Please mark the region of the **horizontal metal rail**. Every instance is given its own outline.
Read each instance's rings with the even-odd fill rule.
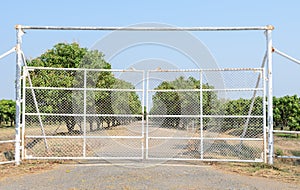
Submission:
[[[40,115],[41,116],[72,116],[85,117],[83,116],[90,117],[95,117],[95,116],[99,117],[103,116],[104,117],[143,117],[143,115],[139,115],[135,114],[137,115],[129,114],[60,114],[56,113],[58,114],[52,113],[25,113],[25,115],[30,116],[36,116]]]
[[[15,143],[17,141],[15,140],[3,140],[5,141],[0,141],[0,144],[11,143]]]
[[[91,139],[136,139],[145,138],[142,136],[87,136],[89,135],[83,136],[46,136],[42,136],[26,135],[26,138],[30,139],[34,138],[35,139],[43,138],[52,139],[84,139],[82,138]]]
[[[274,156],[277,158],[290,159],[300,159],[300,156]]]
[[[263,91],[263,88],[226,88],[222,89],[156,89],[146,90],[149,92],[195,92],[204,91],[202,92],[209,91]]]
[[[148,136],[149,139],[159,139],[164,140],[162,139],[173,140],[202,140],[200,139],[207,140],[218,140],[231,141],[229,140],[234,141],[261,141],[264,139],[262,138],[222,138],[214,137],[216,138],[212,137],[202,137],[204,138],[198,137],[174,137],[176,136],[168,137]]]
[[[62,90],[79,91],[85,91],[83,90],[90,91],[108,91],[125,92],[141,92],[144,90],[142,89],[112,89],[96,88],[74,88],[58,87],[25,87],[25,89],[29,89],[46,90]]]
[[[254,118],[263,118],[263,116],[259,115],[249,115],[251,116],[247,115],[149,115],[151,114],[147,115],[147,117],[158,118],[170,117],[171,119],[171,117],[176,118],[178,117],[183,118],[197,118],[201,117],[206,118],[249,118],[247,117]]]
[[[4,164],[15,163],[17,162],[15,161],[2,161],[4,162],[0,162],[0,165]]]
[[[103,159],[104,160],[110,160],[127,159],[133,159],[137,160],[139,159],[143,159],[143,157],[129,157],[131,156],[125,157],[106,157],[102,156],[96,157],[87,157],[89,156],[85,157],[84,156],[74,157],[56,157],[58,156],[54,157],[35,157],[30,155],[26,155],[25,157],[26,159],[35,160],[78,160],[82,159],[95,160]]]
[[[31,139],[47,138],[48,139],[84,139],[82,138],[91,139],[140,139],[145,137],[143,136],[43,136],[27,135],[26,138]],[[149,136],[146,138],[151,139],[158,139],[165,140],[163,139],[174,140],[201,140],[199,139],[208,140],[212,140],[237,141],[261,141],[264,139],[262,138],[230,138],[206,137],[200,138],[202,137],[177,137],[171,136],[173,137],[167,137]]]
[[[97,27],[75,26],[30,26],[16,25],[16,29],[29,30],[98,30],[111,31],[115,30],[126,31],[231,31],[252,30],[273,30],[274,28],[275,27],[269,25],[267,26],[242,27],[107,27],[103,26]]]
[[[174,158],[165,158],[155,157],[157,158],[152,157],[148,157],[147,159],[152,160],[171,160],[186,161],[190,161],[197,160],[204,161],[221,162],[250,162],[248,163],[257,162],[261,162],[264,160],[262,159],[247,160],[233,159],[210,159],[212,158],[207,159],[203,158],[204,159],[198,158],[176,158],[178,157]]]
[[[173,72],[192,72],[209,71],[213,71],[211,72],[220,71],[263,71],[263,68],[214,68],[210,69],[172,69],[168,70],[160,69],[153,70],[149,70],[147,71],[151,73],[166,72],[164,73]]]
[[[25,89],[29,89],[46,90],[61,90],[80,91],[85,91],[83,90],[92,91],[107,91],[126,92],[141,92],[144,90],[142,89],[113,89],[95,88],[75,88],[57,87],[25,87]],[[209,91],[263,91],[263,88],[227,88],[222,89],[154,89],[146,90],[149,92],[190,92]]]
[[[144,70],[136,70],[132,68],[133,69],[125,69],[127,70],[121,69],[98,69],[78,68],[66,68],[46,67],[40,67],[28,66],[24,66],[28,71],[41,70],[53,70],[72,71],[82,71],[87,70],[85,71],[100,72],[131,72],[144,73]],[[190,72],[209,71],[215,72],[216,71],[263,71],[263,68],[214,68],[210,69],[175,69],[163,70],[165,69],[148,70],[147,72]]]
[[[100,72],[129,72],[144,73],[144,70],[126,69],[128,70],[118,69],[95,69],[79,68],[64,68],[48,67],[36,67],[28,66],[24,66],[24,67],[27,71],[42,70],[53,70],[70,71],[85,71]]]
[[[300,134],[300,131],[289,131],[277,130],[273,130],[273,133],[279,133],[292,134]]]

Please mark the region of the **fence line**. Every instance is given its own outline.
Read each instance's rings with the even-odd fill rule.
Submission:
[[[292,131],[278,130],[273,130],[273,133],[290,134],[298,134],[296,135],[300,134],[300,131]],[[275,155],[276,158],[289,159],[300,159],[300,156],[287,156],[279,155]]]

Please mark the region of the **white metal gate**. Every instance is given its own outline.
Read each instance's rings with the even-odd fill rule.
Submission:
[[[147,152],[146,157],[150,159],[179,160],[193,160],[263,162],[266,157],[266,126],[264,82],[264,73],[263,69],[207,69],[205,70],[157,70],[148,72],[147,80],[147,107],[148,109],[146,134],[147,138]]]
[[[44,113],[40,114],[39,105],[35,99],[34,87],[24,85],[27,84],[23,79],[23,101],[21,91],[22,75],[21,77],[22,66],[26,65],[25,57],[22,51],[22,36],[24,35],[24,31],[35,30],[68,30],[73,31],[77,30],[86,31],[112,31],[116,30],[123,31],[246,31],[264,31],[266,38],[266,51],[263,63],[261,67],[266,69],[266,77],[261,84],[262,88],[259,87],[259,83],[253,88],[241,88],[240,90],[236,89],[233,91],[252,91],[251,102],[249,106],[248,114],[243,113],[238,115],[224,115],[220,117],[210,113],[205,115],[203,104],[200,108],[199,120],[193,119],[191,121],[197,124],[199,129],[200,133],[200,137],[196,136],[189,139],[199,140],[196,144],[198,148],[194,148],[197,156],[189,157],[192,159],[200,157],[201,160],[209,159],[211,160],[216,159],[225,159],[230,160],[229,157],[222,156],[219,158],[215,155],[210,157],[205,155],[205,151],[210,150],[205,147],[214,147],[212,145],[217,143],[210,143],[209,146],[205,146],[205,141],[209,140],[218,141],[222,141],[222,138],[212,138],[205,136],[206,129],[205,126],[206,122],[211,123],[214,121],[219,124],[222,119],[227,122],[231,117],[234,123],[242,123],[234,120],[243,119],[244,117],[245,123],[243,129],[242,135],[237,137],[236,141],[242,141],[238,147],[249,144],[243,143],[244,141],[263,143],[263,155],[259,158],[256,154],[249,159],[238,159],[238,160],[253,161],[261,161],[262,157],[266,163],[266,142],[265,131],[267,125],[268,133],[268,163],[273,164],[274,151],[273,126],[273,108],[272,104],[273,90],[273,85],[272,64],[273,66],[272,53],[274,52],[290,60],[299,64],[299,60],[295,59],[273,47],[272,40],[272,32],[275,28],[271,25],[256,27],[168,27],[154,26],[146,27],[135,26],[131,27],[83,27],[53,26],[28,26],[16,25],[15,29],[17,34],[16,46],[7,52],[0,56],[0,59],[11,53],[16,52],[16,123],[15,140],[7,142],[6,140],[0,143],[2,144],[14,142],[15,144],[15,163],[20,165],[20,150],[22,150],[22,158],[37,158],[38,154],[27,154],[32,145],[38,144],[43,140],[47,154],[42,155],[42,158],[48,158],[52,155],[53,156],[51,151],[49,151],[48,140],[58,138],[47,134],[43,124],[43,119],[49,117],[47,121],[52,120],[51,117],[55,118],[54,121],[62,123],[64,119],[71,121],[67,124],[71,126],[75,123],[85,123],[88,118],[93,118],[93,114],[89,114],[83,111],[85,116],[79,116],[83,113],[65,115],[61,113],[54,115],[51,113]],[[145,149],[147,154],[140,157],[153,158],[157,158],[160,157],[150,152],[157,146],[149,146],[151,139],[157,139],[164,138],[164,140],[171,137],[168,137],[150,136],[150,128],[159,120],[157,115],[147,115],[148,122],[147,125],[147,138],[142,131],[142,136],[127,136],[127,138],[139,138],[142,142],[147,140],[146,149],[141,145],[141,154],[143,154]],[[258,133],[255,138],[244,138],[252,122],[253,118],[263,118],[263,121],[255,122],[257,128],[263,122],[263,140]],[[25,112],[25,89],[28,91],[32,91],[32,99],[34,106],[30,109],[35,109],[37,113],[29,113],[26,117]],[[262,96],[263,114],[253,115],[251,110],[255,108],[255,103],[260,95],[257,95],[257,91],[265,95]],[[40,127],[40,133],[30,135],[25,132],[25,126],[28,127],[28,124],[39,123]],[[81,130],[78,136],[74,135],[71,138],[84,140],[82,142],[87,142],[87,139],[94,139]],[[161,115],[160,117],[165,118],[166,121],[170,121],[173,116],[174,123],[178,122],[178,116],[173,113],[167,113],[167,115]],[[200,105],[208,91],[217,91],[215,90],[205,90],[200,88],[199,93],[203,95],[200,96]],[[82,143],[80,156],[85,158],[87,151],[86,143]],[[97,114],[94,114],[94,118],[115,118],[110,114]],[[253,152],[261,152],[261,145],[253,146]],[[229,89],[222,88],[224,92],[232,92],[231,88],[225,87]],[[265,98],[267,97],[268,110],[266,113]],[[79,122],[74,119],[68,120],[67,117],[79,118]],[[128,117],[128,115],[119,114],[119,117]],[[194,116],[187,116],[188,114],[180,118],[189,118]],[[140,130],[144,131],[144,121]],[[233,156],[232,159],[237,161],[237,156]],[[149,101],[149,93],[152,91],[148,91],[147,95],[148,95],[147,101]],[[21,142],[21,133],[20,135],[21,128],[23,132]],[[179,121],[185,121],[189,119],[179,119]],[[60,154],[57,154],[59,158],[64,157]],[[267,94],[265,94],[265,86],[267,87]],[[117,135],[115,139],[123,137]],[[224,99],[224,101],[232,101],[229,99]],[[40,104],[41,105],[45,104],[43,100]],[[25,139],[32,142],[24,142]],[[229,145],[219,147],[231,147]],[[156,88],[151,90],[155,93]],[[63,136],[67,139],[72,139],[68,137]],[[109,137],[101,136],[104,139]],[[83,106],[85,110],[88,106]],[[145,115],[141,117],[143,121]],[[249,71],[254,69],[245,69]],[[33,119],[29,118],[30,114]],[[82,90],[86,92],[90,90]],[[147,111],[151,111],[148,107]],[[21,117],[21,112],[23,113],[22,118]],[[215,125],[207,125],[211,127]],[[166,156],[162,156],[161,160]],[[188,158],[180,158],[184,160]],[[234,141],[234,138],[229,139]],[[22,146],[19,145],[22,141]],[[47,86],[43,89],[46,90]],[[56,129],[59,130],[60,126]]]
[[[144,106],[144,87],[143,83],[144,75],[144,71],[124,70],[113,70],[69,69],[47,68],[30,68],[24,67],[24,75],[27,79],[23,84],[23,90],[24,104],[23,111],[25,127],[23,131],[23,144],[24,150],[23,154],[26,159],[120,159],[126,158],[135,159],[142,159],[144,154],[144,119],[143,114]]]
[[[254,69],[174,70],[162,70],[148,71],[145,77],[145,71],[131,70],[103,70],[24,67],[23,96],[23,121],[24,125],[22,138],[23,158],[30,159],[136,159],[189,160],[232,161],[242,161],[261,162],[266,160],[266,127],[264,79],[264,69]],[[219,76],[219,80],[212,82],[207,79],[209,75],[214,76]]]
[[[19,162],[17,157],[15,157],[15,152],[17,152],[19,151],[16,147],[15,145],[18,139],[18,137],[16,141],[15,135],[15,131],[5,129],[0,126],[0,131],[1,135],[0,140],[0,164],[15,163]],[[3,54],[0,55],[0,59],[2,59],[7,56],[15,52],[16,48],[14,46],[13,48],[9,50]]]

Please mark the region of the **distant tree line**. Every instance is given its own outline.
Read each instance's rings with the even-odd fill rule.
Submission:
[[[300,98],[296,95],[292,95],[294,96],[286,96],[278,98],[276,97],[273,98],[273,104],[274,108],[273,112],[274,116],[274,126],[280,128],[281,130],[286,129],[291,130],[300,131]]]
[[[172,116],[164,118],[162,122],[160,117],[156,118],[154,117],[153,121],[157,122],[161,122],[161,127],[176,128],[185,128],[192,123],[199,123],[199,118],[186,117],[182,118],[180,115],[200,115],[200,95],[199,91],[193,91],[179,92],[175,89],[185,89],[189,90],[194,89],[199,89],[201,85],[203,89],[209,89],[213,87],[206,84],[200,84],[200,81],[192,77],[185,79],[184,77],[180,77],[175,80],[170,82],[164,81],[154,90],[157,90],[153,97],[153,106],[149,114],[154,115],[172,115]],[[217,100],[217,95],[212,91],[205,91],[202,95],[203,114],[204,113],[208,115],[218,112],[217,108],[219,104]],[[175,116],[178,115],[178,117]]]
[[[7,100],[3,99],[4,100],[0,100],[0,126],[13,126],[15,119],[15,111],[16,113],[15,105],[15,101],[11,100]]]
[[[76,43],[58,43],[51,49],[42,54],[42,55],[27,62],[28,66],[60,68],[76,68],[99,69],[106,69],[106,71],[88,71],[85,76],[84,71],[64,70],[38,70],[30,71],[31,80],[34,87],[58,87],[55,89],[34,89],[34,93],[38,102],[37,101],[40,113],[57,114],[61,116],[51,116],[43,117],[44,122],[64,122],[69,132],[73,131],[76,124],[80,125],[83,121],[83,117],[78,116],[64,115],[65,114],[83,114],[84,104],[86,104],[86,114],[91,115],[103,115],[101,116],[89,116],[85,119],[89,124],[90,131],[94,130],[95,122],[98,130],[102,127],[109,128],[115,126],[132,122],[135,118],[118,117],[111,116],[114,114],[147,114],[142,108],[141,102],[136,92],[132,91],[112,91],[109,89],[134,89],[133,85],[114,76],[113,72],[109,71],[112,65],[105,61],[103,53],[96,50],[90,50],[81,47]],[[156,88],[157,92],[153,96],[153,105],[149,113],[152,115],[173,115],[163,119],[154,117],[153,121],[161,123],[161,127],[184,128],[192,123],[199,124],[199,119],[189,117],[183,118],[175,116],[177,115],[198,115],[200,112],[200,104],[202,104],[202,111],[204,115],[215,115],[219,114],[232,115],[247,115],[252,100],[248,99],[220,100],[215,92],[209,89],[215,88],[207,84],[200,84],[200,81],[192,77],[186,79],[183,77],[179,77],[173,81],[164,81]],[[274,126],[283,129],[300,131],[300,97],[295,96],[273,97],[274,113]],[[13,126],[15,115],[15,102],[11,100],[0,100],[0,125],[9,125]],[[34,98],[31,90],[26,89],[26,112],[36,113]],[[262,97],[256,97],[254,101],[253,107],[251,115],[262,115]],[[244,118],[225,119],[225,127],[230,127],[234,123],[237,125],[241,125],[245,122]],[[83,90],[63,90],[57,88],[82,88],[85,84],[87,88],[102,89],[100,90],[88,90],[86,93],[86,102],[83,101],[84,95]],[[202,92],[202,102],[200,102],[200,95],[199,91],[193,91],[179,92],[175,89],[201,89],[207,89]],[[38,122],[37,116],[32,116],[29,122]],[[249,120],[249,124],[255,126],[256,120]],[[203,120],[206,125],[209,121],[208,117]]]
[[[199,125],[200,119],[188,117],[185,118],[179,115],[195,115],[200,114],[200,95],[199,91],[188,91],[184,92],[180,91],[176,91],[176,89],[200,89],[200,81],[192,77],[185,79],[182,76],[172,81],[164,81],[156,88],[157,92],[153,95],[153,106],[149,113],[152,115],[172,115],[169,117],[166,116],[163,120],[159,117],[154,117],[153,121],[160,122],[162,127],[175,128],[185,128],[191,124],[195,125],[195,121]],[[255,97],[252,107],[251,105],[252,99],[243,99],[243,98],[231,100],[223,100],[219,99],[214,91],[204,89],[213,89],[213,86],[206,84],[201,84],[204,90],[202,93],[202,111],[203,115],[217,115],[219,114],[224,115],[243,116],[241,115],[247,116],[251,106],[251,115],[263,115],[263,102],[262,97]],[[273,99],[274,113],[274,127],[283,129],[300,131],[300,97],[296,95],[292,96],[286,96],[278,98],[274,97]],[[249,126],[248,130],[257,130],[257,126],[262,124],[262,120],[255,118],[250,118],[247,122],[247,118],[239,117],[234,118],[225,118],[218,121],[218,118],[211,119],[207,118],[203,119],[204,128],[208,125],[222,126],[222,130],[228,130],[232,128],[236,128],[237,126],[244,127],[245,123]],[[221,125],[217,122],[222,122]]]

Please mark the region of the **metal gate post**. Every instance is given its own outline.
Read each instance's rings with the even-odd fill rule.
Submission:
[[[272,69],[272,53],[273,49],[272,44],[272,31],[274,28],[273,26],[269,25],[267,30],[266,30],[267,50],[267,60],[268,66],[267,70],[268,84],[268,97],[267,102],[268,100],[268,115],[267,119],[268,121],[268,150],[269,156],[268,154],[269,160],[268,158],[268,163],[272,165],[273,163],[274,146],[273,137],[273,88]]]
[[[15,83],[16,97],[16,107],[15,126],[15,161],[16,165],[19,165],[20,163],[20,152],[21,148],[20,143],[20,139],[21,119],[21,77],[22,57],[21,48],[22,38],[23,32],[20,25],[16,25],[15,30],[16,28],[17,35],[16,54],[16,79]]]
[[[203,72],[201,69],[200,74],[200,159],[203,160],[204,156],[203,157],[204,153],[204,149],[203,130],[204,127],[203,126],[203,114],[204,116],[203,109]]]

